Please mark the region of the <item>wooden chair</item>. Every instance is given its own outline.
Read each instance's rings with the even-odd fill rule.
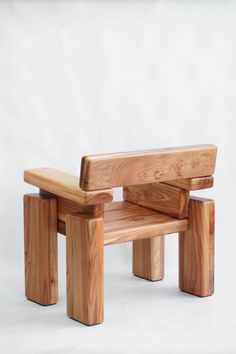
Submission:
[[[179,233],[179,286],[181,290],[199,296],[208,296],[213,293],[214,281],[214,200],[190,197],[190,191],[212,187],[217,148],[213,145],[197,145],[193,146],[82,157],[81,174],[79,178],[51,168],[28,169],[24,174],[24,181],[39,188],[39,194],[29,194],[24,196],[25,266],[25,290],[27,298],[42,305],[56,304],[58,297],[57,254],[57,232],[66,235],[67,269],[67,312],[68,316],[90,326],[103,322],[103,246],[129,241],[133,241],[133,274],[151,281],[162,280],[164,275],[164,234]],[[123,186],[123,201],[112,202],[112,188]]]

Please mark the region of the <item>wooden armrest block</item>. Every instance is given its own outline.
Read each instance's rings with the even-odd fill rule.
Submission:
[[[113,198],[112,189],[106,189],[88,192],[83,190],[79,187],[79,177],[69,174],[63,172],[52,168],[38,168],[24,171],[24,181],[46,191],[56,195],[84,205],[94,205],[98,204],[111,202]]]

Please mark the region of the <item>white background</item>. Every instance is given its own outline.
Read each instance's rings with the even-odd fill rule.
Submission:
[[[0,261],[0,353],[7,353],[236,353],[236,294],[235,253],[236,249],[235,220],[235,189],[236,167],[235,159],[236,79],[236,1],[231,1],[85,0],[31,0],[0,1],[0,222],[1,228]],[[182,145],[196,143],[216,143],[219,149],[214,189],[199,193],[216,199],[216,275],[215,296],[203,299],[182,293],[178,289],[177,236],[169,236],[166,243],[166,274],[163,282],[151,283],[131,276],[131,244],[106,247],[105,252],[105,322],[100,326],[88,327],[67,318],[65,312],[65,239],[59,236],[59,253],[60,299],[57,305],[49,307],[38,306],[24,299],[22,195],[36,189],[23,183],[23,172],[26,168],[52,166],[78,175],[81,156],[87,154]]]

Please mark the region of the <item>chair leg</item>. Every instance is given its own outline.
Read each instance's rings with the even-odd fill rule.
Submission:
[[[57,202],[55,198],[47,197],[43,197],[37,194],[24,195],[24,236],[25,258],[25,293],[27,298],[42,305],[48,305],[55,304],[58,299],[57,249]]]
[[[179,238],[179,286],[181,290],[202,297],[212,295],[214,291],[214,202],[215,201],[201,198],[190,198],[189,227],[187,231],[180,233]]]
[[[133,275],[152,281],[162,280],[164,277],[164,236],[159,236],[152,238],[134,241],[133,242]]]
[[[104,293],[103,288],[103,241],[104,237],[103,232],[103,218],[84,218],[73,215],[69,215],[66,220],[66,227],[67,267],[67,312],[68,316],[87,325],[94,325],[103,322]]]

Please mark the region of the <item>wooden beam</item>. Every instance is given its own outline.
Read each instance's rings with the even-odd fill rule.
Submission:
[[[174,148],[161,149],[142,151],[102,155],[86,156],[82,159],[80,182],[81,188],[85,190],[93,190],[116,187],[168,181],[183,178],[190,178],[211,175],[214,173],[216,156],[217,151],[216,146],[208,144]]]
[[[67,236],[66,240],[67,254],[67,312],[68,316],[88,325],[100,324],[103,320],[103,237],[103,222],[102,218],[93,219],[77,217],[78,216],[68,216],[66,222]]]
[[[55,304],[58,299],[57,250],[57,203],[55,198],[42,197],[37,194],[24,196],[24,236],[25,258],[25,293],[27,298],[42,305],[46,305]]]
[[[88,205],[82,205],[77,203],[61,197],[57,197],[57,203],[58,207],[57,210],[58,216],[58,220],[61,221],[65,222],[66,220],[67,215],[70,215],[75,213],[80,214],[86,216],[102,217],[104,214],[104,204]]]
[[[177,218],[186,218],[188,215],[189,193],[181,188],[171,186],[161,183],[150,183],[152,184],[139,185],[124,187],[123,194],[124,200],[134,203],[138,205],[146,207]]]
[[[79,178],[77,177],[52,168],[40,168],[36,169],[26,170],[24,173],[24,181],[46,191],[61,197],[65,198],[83,205],[93,205],[98,204],[107,203],[112,201],[112,190],[108,189],[101,190],[99,191],[87,192],[83,190],[79,187]]]
[[[178,179],[178,180],[163,182],[166,184],[174,186],[179,187],[185,190],[190,191],[205,189],[210,188],[213,186],[214,180],[213,176],[207,176],[203,177],[194,178],[186,179]]]
[[[181,290],[196,295],[204,297],[213,294],[214,290],[214,201],[202,198],[191,198],[190,201],[189,229],[184,232],[180,233],[179,240],[179,286]]]
[[[188,220],[184,219],[180,220],[146,208],[124,201],[125,202],[115,202],[105,207],[104,220],[104,245],[107,245],[155,237],[177,232],[184,231],[188,228]]]
[[[133,241],[132,263],[133,275],[143,278],[147,280],[154,281],[162,280],[164,277],[164,236],[160,236],[142,240]]]

